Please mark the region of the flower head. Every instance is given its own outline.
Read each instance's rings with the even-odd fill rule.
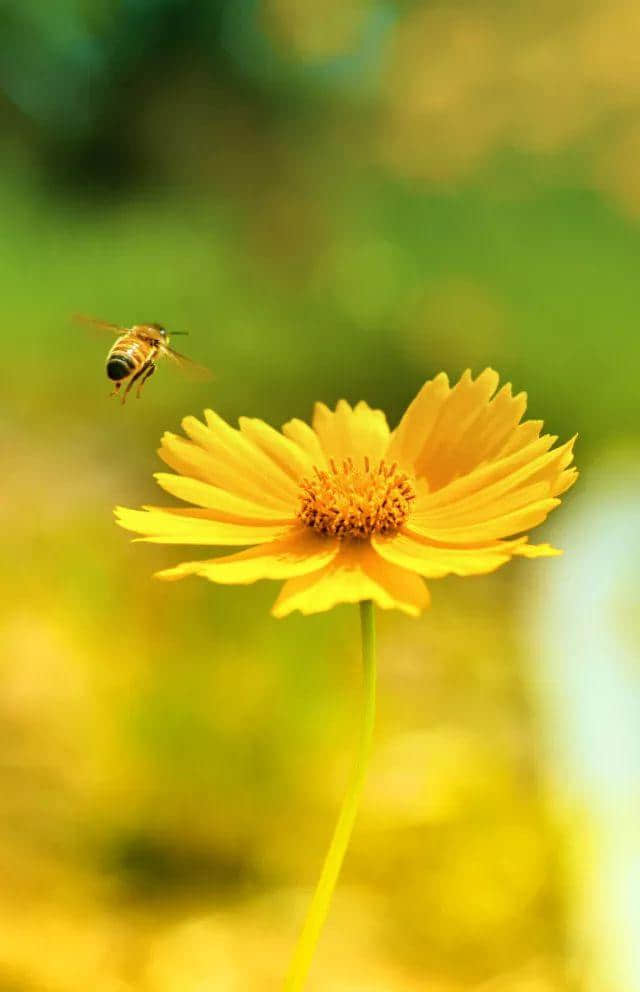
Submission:
[[[187,438],[166,433],[159,454],[176,474],[158,473],[155,477],[164,490],[192,506],[116,510],[118,522],[148,542],[243,547],[247,550],[206,560],[190,561],[158,573],[160,579],[177,579],[194,573],[218,583],[249,583],[261,579],[286,580],[272,612],[280,618],[297,609],[306,614],[327,610],[339,603],[371,599],[383,608],[397,608],[416,616],[430,601],[424,578],[489,573],[515,556],[538,557],[560,554],[547,544],[532,546],[523,534],[543,521],[578,476],[571,463],[574,439],[554,449],[557,437],[541,433],[542,421],[521,421],[526,407],[526,394],[512,395],[510,384],[497,391],[498,374],[488,368],[475,379],[467,371],[453,388],[443,373],[425,384],[392,433],[382,412],[362,402],[353,407],[341,400],[334,411],[317,403],[311,427],[299,419],[290,421],[279,432],[258,419],[241,418],[236,430],[211,411],[205,411],[205,424],[190,416],[181,422]]]

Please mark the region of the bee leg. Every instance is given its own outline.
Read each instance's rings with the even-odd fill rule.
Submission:
[[[146,371],[140,380],[138,384],[137,393],[137,398],[140,398],[142,389],[144,385],[153,374],[155,372],[156,366],[151,360],[145,367]]]
[[[109,394],[110,398],[115,397],[118,395],[119,390],[121,386],[121,382],[116,382],[115,384],[114,382],[114,387],[111,393]]]
[[[145,373],[149,364],[145,363],[141,367],[136,373],[129,378],[127,385],[122,397],[122,405],[126,402],[127,397],[133,386]]]

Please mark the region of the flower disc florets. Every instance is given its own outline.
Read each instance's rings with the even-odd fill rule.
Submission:
[[[339,468],[333,459],[329,460],[330,471],[321,470],[314,466],[315,478],[302,480],[298,516],[302,523],[326,537],[366,539],[375,534],[388,535],[396,532],[406,520],[416,493],[407,473],[397,471],[397,463],[387,466],[383,460],[375,467],[371,466],[369,459],[365,457],[363,467],[357,468],[351,458],[345,460]]]

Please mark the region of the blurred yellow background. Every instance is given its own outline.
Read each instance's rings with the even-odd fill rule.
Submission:
[[[314,400],[362,399],[385,409],[394,424],[425,378],[490,365],[530,396],[529,413],[564,438],[579,430],[580,482],[543,535],[567,549],[564,559],[516,564],[483,579],[432,582],[433,608],[416,622],[397,614],[379,615],[381,686],[375,752],[363,808],[310,985],[311,992],[630,992],[640,990],[640,843],[637,836],[640,747],[639,509],[640,7],[630,0],[546,0],[530,6],[487,0],[433,3],[404,0],[56,0],[6,0],[0,7],[0,212],[3,331],[0,424],[5,465],[1,504],[6,564],[0,582],[0,992],[264,992],[278,988],[331,831],[350,760],[360,700],[358,612],[346,607],[313,618],[270,619],[275,584],[225,589],[194,579],[169,586],[152,580],[152,572],[180,561],[180,548],[131,545],[111,521],[112,506],[164,502],[152,479],[160,434],[209,405],[226,417],[308,418]],[[151,320],[191,332],[180,348],[215,370],[214,384],[193,384],[162,367],[139,402],[109,402],[104,360],[109,341],[71,325],[74,310],[125,324]]]

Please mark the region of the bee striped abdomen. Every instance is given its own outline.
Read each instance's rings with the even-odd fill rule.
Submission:
[[[128,355],[111,355],[108,359],[106,369],[108,378],[113,381],[117,381],[125,378],[131,374],[135,369],[135,364]]]
[[[120,381],[130,376],[144,364],[147,349],[142,348],[139,342],[125,336],[116,341],[107,358],[106,369],[108,378],[113,381]]]

